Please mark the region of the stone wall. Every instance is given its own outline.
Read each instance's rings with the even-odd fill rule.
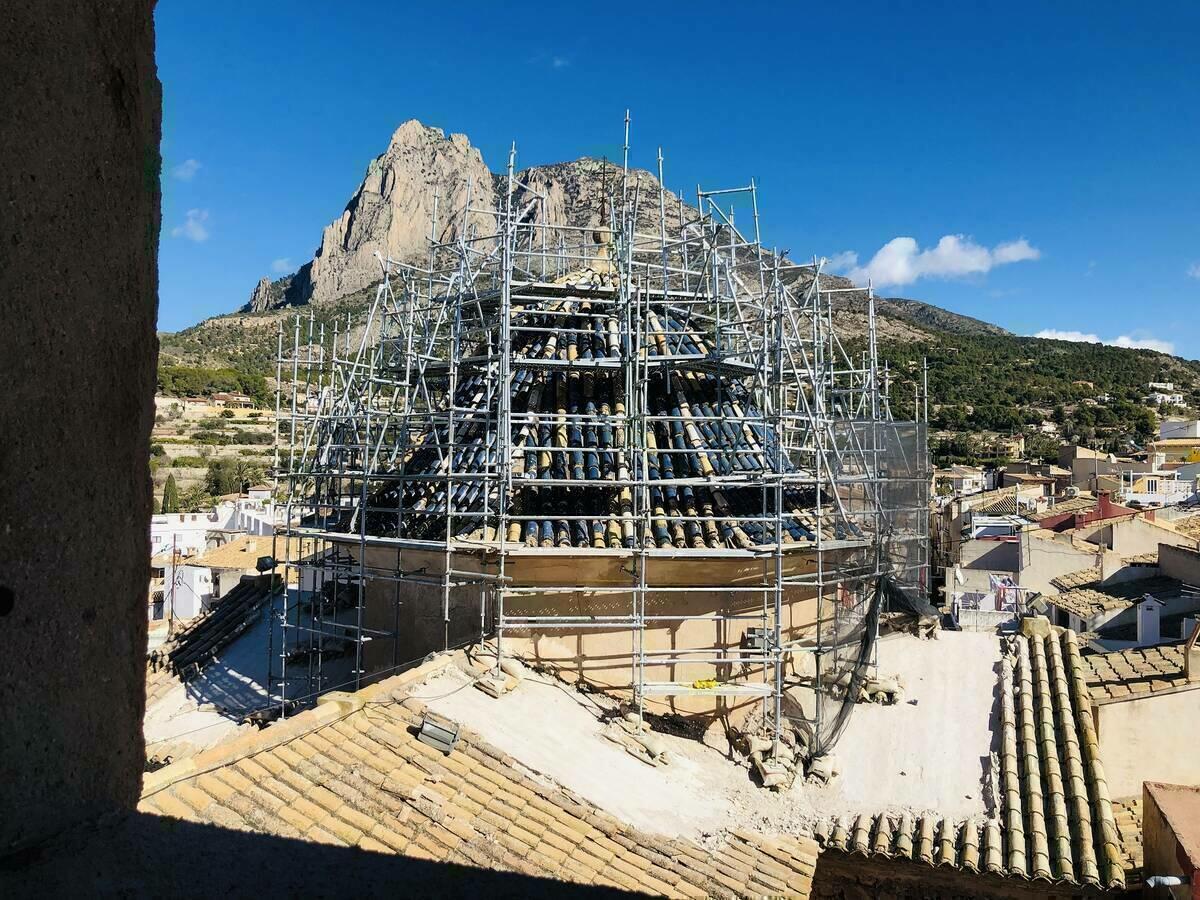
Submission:
[[[67,0],[7,0],[0,15],[0,80],[4,93],[0,130],[0,323],[0,436],[0,561],[0,796],[0,853],[112,809],[133,809],[140,791],[151,488],[147,465],[155,380],[161,95],[155,67],[152,0],[78,3]]]

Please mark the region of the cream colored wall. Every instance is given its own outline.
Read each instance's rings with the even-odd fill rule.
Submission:
[[[1159,549],[1160,558],[1159,565],[1161,574],[1179,580],[1188,584],[1200,586],[1200,554],[1193,550],[1168,546]]]
[[[686,649],[739,648],[747,628],[761,625],[764,590],[730,590],[734,586],[755,587],[774,576],[774,560],[770,558],[706,555],[695,557],[650,557],[647,568],[647,585],[690,588],[685,591],[647,591],[646,616],[707,616],[711,618],[653,622],[643,632],[644,648],[649,653]],[[410,582],[397,584],[379,578],[368,583],[364,625],[384,631],[398,631],[397,639],[374,639],[364,647],[364,663],[369,675],[379,674],[420,655],[471,640],[479,635],[480,587],[472,586],[452,589],[449,628],[445,622],[441,587]],[[634,557],[628,554],[540,553],[510,555],[505,572],[515,585],[574,586],[573,590],[507,598],[505,608],[507,616],[567,615],[629,617],[632,613],[632,594],[628,589],[615,593],[584,589],[605,586],[627,589],[635,583]],[[628,624],[615,623],[608,627],[545,628],[505,633],[505,651],[558,671],[563,678],[622,693],[632,690],[634,635]],[[446,567],[443,552],[368,548],[367,563],[376,572],[425,570],[422,576],[437,579]],[[647,667],[646,680],[691,682],[712,677],[750,681],[761,680],[761,671],[704,662]],[[813,588],[791,587],[785,591],[782,624],[785,640],[815,635],[817,604]],[[651,709],[703,715],[736,714],[753,707],[757,700],[698,697],[657,698],[648,703]],[[478,554],[460,552],[451,557],[454,569],[495,572],[494,558],[485,562]],[[786,560],[785,575],[796,576],[813,570],[814,560],[810,553],[795,553]],[[494,610],[486,609],[489,632]],[[713,615],[741,618],[716,620]],[[774,604],[769,591],[765,601]]]
[[[1022,532],[1020,549],[1019,582],[1022,587],[1049,595],[1057,595],[1060,591],[1051,584],[1052,579],[1095,566],[1097,562],[1097,555],[1078,548],[1066,536],[1054,538],[1035,536],[1028,532]]]
[[[1095,710],[1101,753],[1110,794],[1115,798],[1141,795],[1143,781],[1159,781],[1184,784],[1200,783],[1200,754],[1195,750],[1200,744],[1200,689],[1193,688],[1170,693],[1158,693],[1138,699],[1098,705]]]
[[[1197,541],[1140,518],[1128,519],[1111,523],[1111,547],[1122,556],[1133,556],[1157,551],[1160,544],[1196,549]]]

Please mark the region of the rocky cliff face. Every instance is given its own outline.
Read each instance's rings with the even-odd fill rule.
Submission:
[[[300,268],[281,295],[266,307],[254,305],[265,297],[261,280],[247,308],[258,310],[280,305],[328,302],[369,286],[380,278],[381,267],[375,253],[412,263],[425,260],[436,191],[438,211],[436,240],[453,240],[473,225],[479,234],[495,231],[495,217],[484,212],[463,213],[469,191],[473,209],[494,210],[496,203],[494,181],[479,152],[464,135],[454,134],[447,139],[442,131],[411,119],[396,130],[386,151],[369,164],[365,176],[340,217],[326,227],[313,260]]]
[[[437,195],[437,240],[448,242],[472,228],[476,234],[490,234],[498,227],[494,216],[485,211],[497,209],[507,188],[507,176],[493,175],[466,136],[455,134],[446,139],[442,131],[410,119],[394,132],[387,151],[369,164],[366,175],[339,218],[325,228],[315,256],[292,276],[273,282],[264,277],[254,289],[245,311],[259,312],[282,306],[332,301],[378,282],[382,271],[376,253],[409,263],[425,263],[431,226],[435,191]],[[580,227],[598,227],[604,214],[602,200],[607,186],[621,175],[614,163],[584,157],[575,161],[529,168],[520,172],[512,203],[524,220]],[[658,233],[660,195],[665,203],[668,232],[677,232],[680,216],[695,218],[695,211],[661,188],[650,172],[631,171],[629,191],[636,191],[640,179],[639,231]],[[463,216],[469,191],[474,212]],[[536,194],[547,198],[544,204],[535,203]]]
[[[395,131],[385,152],[370,163],[365,176],[340,217],[326,227],[314,258],[292,275],[273,281],[263,278],[258,283],[243,311],[262,312],[280,307],[334,301],[369,287],[380,279],[381,268],[377,253],[403,262],[425,264],[437,194],[436,240],[443,243],[469,232],[486,236],[498,228],[494,211],[505,199],[507,176],[491,174],[480,153],[463,134],[444,135],[443,131],[410,119]],[[609,215],[604,200],[611,186],[622,176],[618,164],[587,157],[573,161],[527,168],[518,174],[512,205],[521,220],[594,229]],[[638,199],[637,232],[656,236],[660,228],[660,201],[665,212],[667,234],[678,234],[681,220],[696,220],[697,210],[662,188],[653,173],[632,169],[627,190]],[[1002,329],[914,301],[891,297],[876,304],[881,316],[915,326],[917,336],[925,326],[967,333],[1004,333]],[[836,307],[865,321],[866,293],[857,291],[837,296]],[[847,279],[827,274],[821,278],[824,288],[853,288]],[[797,272],[788,276],[801,291],[809,277]],[[469,193],[472,212],[464,213]]]
[[[249,311],[254,312],[261,312],[270,308],[274,305],[270,279],[262,277],[252,293],[248,306]]]

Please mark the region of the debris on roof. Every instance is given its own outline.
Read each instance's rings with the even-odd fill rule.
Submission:
[[[1191,538],[1200,539],[1200,515],[1196,515],[1175,520],[1173,524],[1177,532]]]

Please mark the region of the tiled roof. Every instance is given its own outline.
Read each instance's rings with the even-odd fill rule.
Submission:
[[[174,686],[179,683],[178,679],[164,662],[158,669],[153,669],[147,664],[146,677],[146,707],[150,706]]]
[[[1196,515],[1176,520],[1173,524],[1178,532],[1192,538],[1200,538],[1200,515]]]
[[[1103,576],[1100,568],[1090,568],[1059,576],[1051,579],[1051,584],[1055,587],[1064,592],[1073,590],[1099,582]]]
[[[817,838],[827,848],[870,856],[881,856],[1004,876],[1121,889],[1126,883],[1126,858],[1122,854],[1113,808],[1108,792],[1075,633],[1052,628],[1043,620],[1046,636],[1012,637],[1001,670],[999,808],[993,817],[956,821],[935,816],[897,815],[866,815],[822,823]]]
[[[1184,643],[1180,643],[1086,655],[1083,659],[1086,683],[1094,700],[1102,702],[1108,700],[1128,698],[1187,686],[1184,670]]]
[[[1147,593],[1157,596],[1173,596],[1179,592],[1179,582],[1169,578],[1155,577],[1135,580],[1102,586],[1086,587],[1068,591],[1047,599],[1054,605],[1085,619],[1104,612],[1124,609],[1137,603]]]
[[[977,512],[1001,515],[1009,514],[1014,516],[1018,511],[1018,490],[1016,486],[988,492],[979,495],[975,498],[976,502],[972,503],[971,509]]]
[[[282,536],[239,534],[238,537],[201,555],[187,559],[184,564],[221,569],[230,569],[250,572],[255,570],[259,558],[274,554],[277,561],[276,571],[281,570],[284,560],[296,561],[314,552],[315,545],[313,541],[292,537],[286,539]]]
[[[1141,795],[1113,801],[1114,817],[1116,824],[1121,855],[1126,873],[1126,887],[1131,890],[1141,883],[1143,862]]]
[[[1033,484],[1044,484],[1054,481],[1051,477],[1033,473],[1020,473],[1006,472],[1004,477],[1008,478],[1021,482]]]
[[[140,810],[186,820],[386,853],[502,870],[673,897],[778,895],[809,897],[819,847],[809,838],[736,831],[712,848],[638,831],[564,790],[523,773],[520,763],[465,731],[448,757],[415,739],[424,705],[406,697],[407,686],[418,683],[451,658],[446,657],[351,695],[328,695],[329,703],[147,775]]]
[[[1080,496],[1059,501],[1045,510],[1027,512],[1026,517],[1034,521],[1040,521],[1067,513],[1075,513],[1086,512],[1096,507],[1098,502],[1094,496]]]
[[[227,568],[253,570],[259,557],[272,555],[273,536],[243,535],[186,562],[191,565],[215,568]]]
[[[1129,565],[1158,565],[1158,550],[1152,552],[1140,554],[1122,558],[1122,562]]]

